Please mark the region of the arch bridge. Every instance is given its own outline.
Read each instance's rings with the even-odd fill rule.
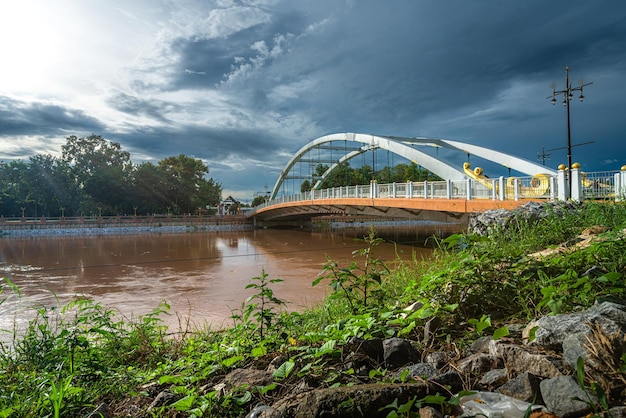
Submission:
[[[576,166],[571,170],[556,170],[506,153],[475,145],[452,140],[421,137],[405,137],[350,133],[336,133],[311,140],[291,157],[281,172],[272,190],[267,203],[254,209],[248,216],[260,220],[314,217],[325,214],[361,214],[367,216],[394,216],[443,220],[458,219],[465,214],[495,208],[511,208],[524,203],[528,199],[565,199],[582,195],[584,182]],[[409,163],[404,181],[376,182],[377,168],[385,164],[381,172],[391,173],[396,159]],[[490,163],[508,169],[509,177],[488,178],[480,167],[472,168],[469,162],[470,156],[478,157]],[[360,185],[338,177],[353,163],[363,175]],[[579,178],[570,188],[567,175]],[[459,159],[467,156],[465,163],[451,162],[451,158]],[[423,180],[419,177],[424,171],[432,176]],[[607,174],[608,183],[613,183],[612,174]],[[382,155],[381,151],[386,151],[386,165]],[[510,177],[511,170],[520,175]],[[309,187],[303,191],[305,182]]]

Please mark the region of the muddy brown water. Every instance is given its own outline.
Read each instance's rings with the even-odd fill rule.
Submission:
[[[253,292],[245,289],[251,278],[267,273],[269,278],[282,278],[283,282],[272,284],[275,295],[288,303],[289,310],[301,310],[322,300],[329,290],[328,286],[312,284],[329,257],[345,267],[354,260],[353,251],[364,248],[365,244],[354,239],[365,236],[362,230],[348,230],[329,232],[310,232],[299,230],[254,230],[250,231],[161,234],[154,233],[137,235],[0,238],[0,274],[18,287],[21,295],[16,295],[2,282],[4,289],[0,296],[0,331],[25,326],[34,315],[37,307],[63,306],[75,298],[89,298],[115,310],[120,316],[133,319],[151,312],[164,300],[170,305],[170,313],[161,317],[171,329],[188,322],[195,327],[204,326],[220,327],[232,324],[230,317]],[[390,236],[397,244],[386,243],[376,248],[376,257],[385,260],[395,260],[396,254],[405,260],[428,258],[432,251],[416,240],[414,231],[393,231]]]

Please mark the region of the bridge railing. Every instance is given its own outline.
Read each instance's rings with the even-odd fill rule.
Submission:
[[[465,199],[519,200],[524,199],[562,200],[605,199],[626,200],[626,170],[583,173],[579,169],[574,169],[568,174],[572,174],[572,194],[568,190],[567,171],[560,170],[556,176],[543,175],[485,179],[476,180],[472,179],[379,184],[374,181],[367,185],[343,186],[284,196],[267,202],[256,208],[260,208],[281,203],[304,201],[313,201],[322,199],[365,198],[371,199],[382,198]]]
[[[583,197],[586,199],[610,198],[615,197],[616,188],[616,184],[619,184],[619,178],[614,171],[606,171],[602,172],[584,173],[581,178]]]

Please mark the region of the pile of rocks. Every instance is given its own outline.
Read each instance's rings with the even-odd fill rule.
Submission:
[[[464,353],[418,351],[413,342],[399,338],[365,340],[354,339],[344,347],[342,368],[366,375],[372,368],[381,367],[394,371],[384,379],[390,383],[370,383],[332,388],[310,388],[305,379],[289,394],[270,405],[259,405],[249,414],[248,418],[269,417],[351,417],[355,416],[384,417],[391,411],[384,408],[397,400],[397,405],[436,394],[447,395],[469,389],[502,396],[493,398],[501,401],[508,398],[534,405],[537,416],[582,417],[602,409],[596,392],[576,379],[578,358],[582,358],[587,376],[596,379],[597,384],[608,385],[617,382],[622,386],[606,388],[612,407],[608,412],[613,417],[626,417],[626,375],[619,372],[620,358],[626,351],[626,301],[602,301],[583,312],[544,317],[530,323],[519,333],[520,339],[507,338],[496,341],[488,337],[477,339]],[[223,379],[220,388],[230,388],[242,385],[263,386],[271,383],[276,364],[272,363],[264,370],[237,369]],[[598,358],[599,335],[612,344],[604,354],[612,358]],[[432,416],[443,416],[435,407],[421,412]],[[497,411],[492,416],[515,416],[515,411]],[[458,414],[472,415],[460,408]]]
[[[541,202],[532,201],[512,210],[504,209],[495,209],[472,215],[468,222],[468,233],[484,236],[488,236],[492,231],[512,227],[515,220],[522,220],[526,222],[530,222],[537,221],[544,218],[553,213],[561,216],[567,213],[575,213],[580,210],[582,204],[571,201]]]
[[[584,312],[542,317],[529,323],[510,327],[511,333],[506,339],[494,340],[490,337],[481,337],[462,352],[419,349],[416,342],[400,338],[366,339],[355,338],[341,347],[341,354],[325,366],[327,373],[345,373],[353,376],[352,382],[335,387],[326,387],[327,375],[312,375],[280,381],[280,394],[272,403],[256,405],[246,418],[385,417],[396,408],[413,401],[439,394],[448,399],[464,390],[476,391],[471,395],[463,396],[458,406],[443,403],[435,405],[424,402],[420,410],[420,416],[443,418],[444,413],[451,416],[475,416],[523,418],[530,409],[534,418],[560,417],[567,418],[594,416],[626,417],[626,375],[619,368],[624,366],[621,356],[626,355],[626,301],[602,300]],[[275,371],[288,359],[288,354],[274,353],[271,361],[260,362],[235,370],[206,386],[206,392],[215,391],[223,396],[239,388],[265,387],[276,382]],[[147,411],[173,404],[181,397],[170,390],[154,388],[152,401]],[[577,376],[579,361],[583,361],[586,378],[582,384]],[[433,338],[438,330],[434,327],[427,328],[425,339]],[[606,392],[605,400],[597,397]]]

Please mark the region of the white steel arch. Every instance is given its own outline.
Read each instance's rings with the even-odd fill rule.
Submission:
[[[283,169],[273,188],[270,199],[275,199],[282,184],[293,167],[305,154],[323,144],[338,141],[344,141],[355,142],[365,144],[357,150],[352,150],[333,162],[329,168],[316,183],[313,188],[317,188],[328,175],[340,164],[368,151],[376,149],[385,149],[410,161],[414,161],[428,170],[445,179],[458,180],[466,178],[466,174],[460,169],[440,157],[427,154],[415,148],[414,145],[437,147],[454,150],[468,154],[472,154],[529,175],[540,173],[556,175],[556,171],[530,161],[501,152],[478,146],[457,141],[421,137],[411,138],[405,137],[385,136],[357,133],[336,133],[321,137],[309,142],[294,154]]]

